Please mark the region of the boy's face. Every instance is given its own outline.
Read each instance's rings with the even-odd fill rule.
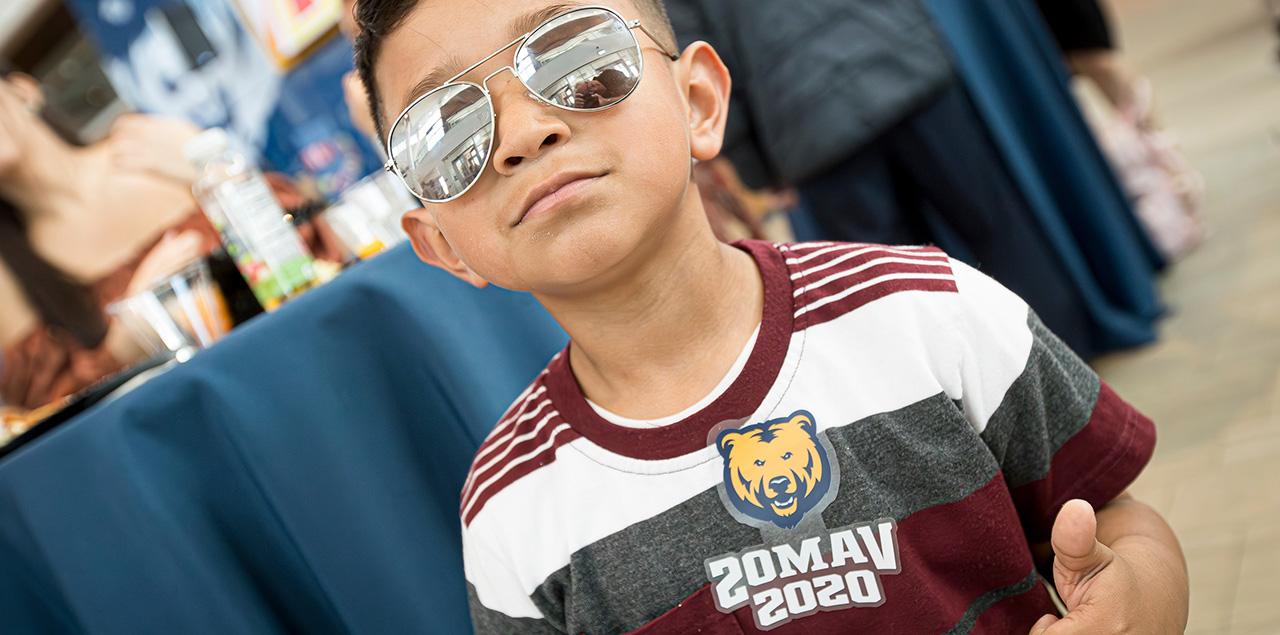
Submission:
[[[643,75],[633,94],[613,109],[584,113],[565,111],[536,101],[509,71],[488,81],[496,113],[495,137],[489,162],[477,183],[462,197],[407,213],[403,222],[420,256],[474,283],[491,282],[507,288],[553,293],[606,282],[610,274],[658,244],[696,194],[689,185],[691,158],[709,159],[718,154],[729,90],[727,72],[708,46],[694,47],[675,63],[664,55],[660,45],[638,29],[633,31],[645,57]],[[388,129],[405,106],[420,94],[413,88],[432,71],[443,69],[446,78],[470,66],[529,29],[521,19],[558,3],[547,0],[423,0],[383,43],[374,75],[385,106],[381,115]],[[460,79],[479,83],[495,70],[511,64],[514,46]],[[594,0],[630,20],[644,18],[628,0]],[[552,196],[539,195],[568,181],[568,185]]]

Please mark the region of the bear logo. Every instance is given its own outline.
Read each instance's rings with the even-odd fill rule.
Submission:
[[[724,489],[726,497],[738,511],[750,518],[770,523],[784,529],[794,528],[808,511],[814,508],[829,490],[832,473],[825,445],[819,440],[813,416],[802,409],[789,416],[722,432],[718,436],[716,444],[724,460]]]

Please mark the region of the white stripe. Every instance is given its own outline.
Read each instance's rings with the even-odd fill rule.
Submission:
[[[502,418],[498,421],[498,426],[504,421],[515,415],[515,411],[527,401],[532,391],[539,389],[545,390],[545,384],[540,383],[543,378],[549,373],[549,369],[544,368],[538,375],[516,398],[512,400],[512,404]]]
[[[547,388],[545,384],[538,385],[534,384],[538,386],[536,391],[526,396],[523,402],[509,409],[508,414],[498,421],[488,436],[491,439],[500,432],[498,431],[526,411],[530,404],[535,402],[536,399],[545,392]]]
[[[950,274],[922,274],[899,273],[884,275],[853,286],[839,293],[821,299],[800,309],[795,314],[796,318],[810,311],[840,300],[856,292],[890,281],[902,279],[937,280],[955,280]]]
[[[548,440],[533,450],[509,462],[497,473],[485,481],[481,486],[477,488],[475,493],[464,509],[462,515],[464,519],[469,515],[473,506],[487,488],[515,467],[534,458],[540,453],[553,445],[557,437],[564,431],[570,429],[569,423],[560,423],[553,431]]]
[[[512,439],[505,445],[505,449],[499,454],[491,458],[487,463],[482,466],[478,465],[472,469],[472,476],[476,475],[490,468],[500,462],[503,458],[507,457],[516,446],[525,440],[535,437],[545,426],[550,420],[559,414],[556,410],[552,410],[528,432]],[[464,496],[463,500],[466,500],[467,492],[464,492]]]
[[[542,399],[537,402],[537,407],[522,413],[519,417],[508,421],[503,431],[495,435],[491,435],[492,442],[484,450],[477,454],[472,463],[477,463],[494,450],[498,445],[502,443],[503,439],[513,434],[520,424],[537,416],[540,411],[552,402],[550,399]]]
[[[509,426],[499,435],[491,438],[492,442],[472,460],[472,469],[464,485],[462,496],[464,500],[472,487],[475,475],[479,470],[474,468],[488,455],[497,449],[507,437],[511,436],[518,428],[519,424],[536,417],[541,410],[551,403],[550,399],[542,399],[536,408],[511,421]]]
[[[469,525],[462,526],[465,578],[474,585],[477,597],[486,607],[514,616],[541,614],[529,608],[531,594],[553,572],[565,566],[574,552],[646,519],[654,517],[712,487],[722,479],[722,464],[713,445],[679,459],[682,465],[669,467],[671,460],[635,461],[641,474],[606,466],[622,459],[616,455],[609,455],[609,464],[600,464],[579,450],[588,446],[604,452],[584,438],[577,438],[558,447],[555,462],[516,479],[486,501]],[[656,474],[642,473],[648,469],[658,469]]]
[[[964,329],[960,369],[964,415],[979,433],[983,432],[991,417],[1004,401],[1007,391],[1024,371],[1034,343],[1034,337],[1028,326],[1028,307],[1021,298],[984,274],[963,263],[952,259]]]
[[[867,248],[843,255],[809,269],[794,273],[790,276],[793,281],[840,264],[864,254],[878,251],[889,254],[895,254],[905,257],[916,259],[912,261],[929,263],[938,262],[947,262],[947,257],[943,254],[927,254],[894,249],[874,248]]]
[[[508,414],[501,419],[490,432],[481,446],[485,446],[477,456],[472,459],[472,466],[485,454],[492,451],[493,447],[498,444],[500,438],[506,434],[516,422],[514,420],[523,414],[538,396],[546,392],[546,384],[539,385],[536,381],[525,390],[523,402],[518,398],[515,405],[508,409]],[[470,488],[471,474],[464,483],[464,494]],[[536,386],[538,390],[532,394],[526,394]],[[539,377],[546,373],[545,369]]]
[[[786,264],[801,264],[826,254],[851,249],[856,249],[868,247],[874,247],[888,251],[909,252],[913,253],[930,249],[928,247],[908,246],[887,247],[880,245],[868,245],[864,243],[837,243],[830,247],[809,253],[801,257],[786,260]]]
[[[503,442],[510,438],[518,428],[519,423],[529,420],[538,415],[545,406],[552,402],[548,399],[541,401],[538,407],[532,411],[522,416],[516,421],[499,437],[495,437],[493,443],[487,447],[485,451],[474,459],[461,495],[461,500],[466,501],[475,484],[475,479],[482,469],[486,469],[494,463],[500,456],[489,461],[482,467],[480,462],[489,454],[501,446],[506,448],[504,453],[510,452],[515,443],[519,443],[520,438],[505,444]],[[535,425],[534,432],[536,433],[537,427],[545,423],[555,412],[547,414],[542,421]]]
[[[786,245],[780,245],[779,248],[782,251],[794,251],[804,249],[814,248],[840,244],[835,242],[827,241],[815,241],[811,242],[797,243]]]
[[[545,369],[539,373],[539,374],[512,402],[513,405],[519,403],[527,397],[533,390],[539,386],[539,380],[549,372]]]
[[[892,263],[939,267],[950,272],[949,264],[944,261],[924,261],[917,259],[910,259],[894,257],[886,257],[872,260],[853,268],[835,273],[815,282],[795,290],[793,295],[797,297],[809,291],[820,288],[834,281],[853,275],[882,264]]]

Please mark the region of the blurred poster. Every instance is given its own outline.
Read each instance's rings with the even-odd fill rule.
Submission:
[[[291,67],[302,59],[310,48],[335,31],[340,16],[341,0],[235,0],[246,25],[281,68]]]
[[[68,4],[80,21],[81,28],[99,47],[104,70],[123,101],[140,110],[185,117],[204,127],[220,126],[232,130],[249,144],[259,148],[266,139],[265,123],[277,101],[282,79],[262,52],[240,27],[233,8],[221,1],[139,0],[68,0]]]
[[[381,168],[382,161],[368,140],[352,126],[341,86],[341,77],[352,68],[352,51],[345,38],[334,38],[294,67],[286,76],[276,107],[271,114],[267,126],[271,133],[263,152],[273,166],[288,173],[307,175],[318,190],[331,199],[364,176]]]
[[[232,0],[66,0],[82,29],[99,46],[103,68],[122,100],[139,111],[186,117],[203,127],[223,127],[257,153],[264,167],[291,174],[331,199],[346,187],[379,168],[381,162],[372,146],[350,125],[340,79],[351,67],[351,49],[343,38],[326,38],[337,15],[324,8],[328,0],[278,0],[280,17],[262,23],[276,44],[287,44],[280,50],[291,54],[288,71],[280,67],[269,49],[240,20],[250,20]],[[242,0],[243,5],[264,6],[277,0]]]

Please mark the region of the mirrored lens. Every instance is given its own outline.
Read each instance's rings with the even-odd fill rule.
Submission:
[[[465,192],[480,176],[483,171],[490,151],[493,134],[493,115],[489,101],[481,90],[473,85],[457,84],[440,88],[418,101],[394,125],[389,138],[390,156],[410,190],[423,199],[435,202],[451,199]]]
[[[532,34],[515,55],[515,73],[533,93],[550,103],[567,108],[589,110],[607,107],[627,97],[639,82],[642,64],[639,46],[631,30],[619,16],[604,9],[583,9],[567,13],[545,24]]]

